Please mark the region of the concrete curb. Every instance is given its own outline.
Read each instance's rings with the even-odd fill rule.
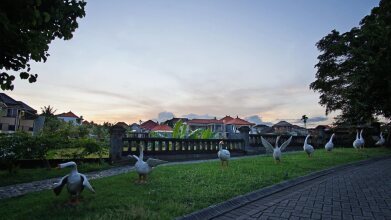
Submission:
[[[233,198],[221,203],[216,204],[192,213],[182,216],[175,218],[178,220],[183,220],[198,219],[202,220],[214,218],[219,216],[234,209],[239,208],[247,204],[252,202],[272,195],[287,189],[298,185],[324,176],[335,172],[368,164],[378,161],[391,158],[391,156],[384,156],[356,162],[336,166],[323,170],[314,172],[307,175],[303,176],[293,179],[281,182],[277,184],[270,186],[242,195]]]

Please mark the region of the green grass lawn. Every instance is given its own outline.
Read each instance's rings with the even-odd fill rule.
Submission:
[[[391,150],[383,148],[375,149],[368,149],[358,152],[352,149],[336,149],[330,153],[320,150],[316,151],[313,158],[309,159],[303,152],[292,153],[283,155],[282,164],[275,164],[270,156],[266,157],[261,156],[232,160],[228,169],[221,169],[219,160],[196,164],[186,164],[163,166],[156,168],[149,177],[148,183],[144,185],[134,184],[137,177],[135,172],[90,181],[97,193],[93,194],[88,191],[83,192],[82,204],[75,206],[67,205],[68,195],[65,191],[57,198],[51,190],[29,194],[22,197],[0,200],[0,213],[2,218],[9,219],[135,219],[169,219],[186,214],[246,193],[289,179],[337,165],[383,155],[391,155]]]
[[[55,169],[38,168],[34,169],[17,169],[16,173],[9,174],[7,170],[0,170],[0,186],[5,186],[20,183],[30,182],[40,180],[63,176],[70,172],[69,170],[61,169]],[[78,170],[81,172],[88,172],[106,169],[113,167],[106,163],[99,164],[97,163],[86,163],[78,166]]]

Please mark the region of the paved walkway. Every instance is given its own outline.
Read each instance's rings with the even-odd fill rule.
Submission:
[[[391,219],[391,158],[389,158],[360,165],[344,167],[341,170],[322,175],[318,177],[284,189],[241,206],[219,214],[214,217],[209,219],[223,220],[238,219],[361,219]],[[203,218],[202,211],[195,215],[187,215],[187,219]],[[218,204],[220,205],[230,205],[229,204]]]

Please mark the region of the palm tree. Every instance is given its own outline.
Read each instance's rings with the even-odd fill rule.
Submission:
[[[47,116],[54,116],[54,113],[58,110],[53,110],[55,109],[51,106],[49,105],[47,106],[41,107],[42,114],[40,115]]]
[[[306,125],[308,118],[306,115],[303,115],[301,119],[303,121],[304,125],[305,129],[306,127]]]

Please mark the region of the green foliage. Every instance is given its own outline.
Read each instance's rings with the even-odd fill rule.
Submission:
[[[48,143],[44,140],[38,137],[32,136],[30,134],[23,132],[18,132],[13,134],[1,135],[0,138],[0,163],[5,164],[9,171],[11,173],[15,171],[16,160],[25,159],[45,159],[46,155],[48,151]]]
[[[391,22],[391,2],[387,0],[381,0],[378,7],[373,8],[370,14],[362,19],[359,27],[355,27],[345,33],[341,34],[335,30],[320,40],[316,45],[321,53],[318,57],[316,80],[310,84],[310,88],[320,93],[320,104],[326,107],[326,114],[332,111],[340,110],[341,114],[337,119],[337,123],[360,124],[373,121],[375,115],[380,115],[391,119]]]
[[[77,158],[85,158],[86,156],[94,154],[99,156],[100,160],[101,159],[104,152],[104,149],[102,143],[92,139],[76,139],[74,140],[73,141],[73,148],[79,148],[83,149],[80,154]]]
[[[24,0],[2,0],[0,3],[0,70],[5,70],[8,72],[0,72],[0,86],[2,90],[13,90],[15,77],[12,72],[15,71],[21,71],[19,75],[21,79],[27,79],[31,83],[36,81],[38,75],[30,73],[30,59],[39,62],[46,62],[49,55],[48,51],[50,42],[57,38],[68,40],[73,37],[73,33],[78,26],[77,19],[85,16],[85,10],[86,2],[78,0],[69,1],[67,0],[53,0],[49,1],[33,0],[28,1]]]
[[[82,158],[94,156],[101,158],[108,152],[108,145],[109,138],[108,129],[103,126],[94,124],[88,125],[75,125],[71,122],[65,122],[53,116],[47,116],[42,130],[38,135],[34,136],[28,133],[23,132],[19,132],[12,134],[0,134],[0,163],[6,164],[9,168],[10,172],[14,170],[14,166],[17,160],[26,159],[47,159],[49,149],[52,153],[54,149],[59,149],[60,156],[67,158]]]
[[[303,121],[304,125],[305,128],[306,126],[306,125],[308,118],[306,115],[303,115],[301,119]]]
[[[193,131],[189,131],[189,127],[180,120],[178,120],[175,124],[173,130],[172,135],[171,133],[172,138],[187,139],[211,139],[216,137],[215,133],[210,129],[196,129]],[[170,134],[155,132],[150,132],[149,135],[151,137],[164,138],[168,138]]]
[[[173,130],[172,137],[175,138],[182,138],[180,139],[186,138],[188,129],[188,126],[185,124],[180,120],[178,120],[175,124]]]
[[[48,117],[50,116],[54,116],[54,113],[58,110],[55,110],[52,106],[48,105],[48,106],[41,107],[41,111],[42,111],[41,115]]]
[[[57,198],[51,190],[28,194],[21,197],[0,200],[0,212],[4,219],[131,219],[172,219],[249,192],[290,179],[330,167],[355,161],[366,159],[370,157],[390,155],[391,151],[383,148],[367,149],[362,152],[357,152],[353,149],[337,149],[330,153],[323,150],[316,153],[312,159],[308,159],[304,152],[288,153],[284,155],[281,164],[276,165],[271,156],[261,156],[236,159],[231,159],[228,169],[221,169],[219,161],[202,162],[193,164],[185,164],[164,166],[156,168],[148,178],[148,183],[143,185],[135,184],[134,180],[138,178],[135,172],[90,181],[97,193],[93,194],[87,191],[83,191],[83,201],[76,207],[71,207],[65,203],[69,200],[69,194],[63,193]]]

